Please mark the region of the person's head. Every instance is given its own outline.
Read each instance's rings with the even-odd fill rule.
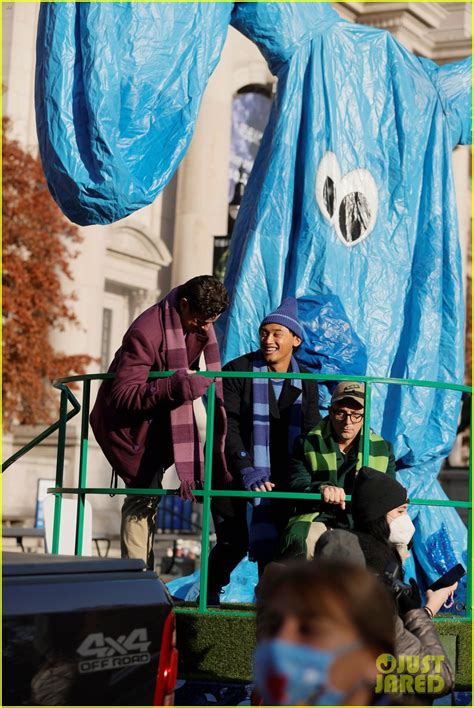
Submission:
[[[303,330],[298,318],[297,303],[294,298],[289,297],[284,300],[278,308],[263,319],[259,328],[260,349],[263,357],[271,369],[278,371],[287,371],[294,350],[300,345],[303,338]]]
[[[385,544],[389,543],[406,545],[410,542],[414,532],[414,527],[408,514],[408,497],[406,488],[386,474],[369,467],[362,467],[356,477],[352,494],[351,509],[355,530],[368,534]]]
[[[262,694],[266,705],[366,705],[371,698],[377,673],[376,660],[381,653],[392,653],[394,649],[394,621],[393,604],[389,594],[376,577],[363,568],[349,563],[320,561],[293,564],[277,578],[267,597],[265,612],[266,618],[255,656],[254,667],[257,688]]]
[[[202,333],[206,332],[228,306],[229,300],[228,292],[224,286],[216,277],[208,275],[195,277],[178,287],[179,313],[183,329],[186,333],[193,332]]]
[[[366,567],[366,561],[358,539],[356,535],[350,531],[342,529],[329,529],[321,535],[315,545],[313,559],[317,562],[321,561],[326,562],[348,562],[354,565],[364,568]]]
[[[355,382],[343,382],[337,385],[332,395],[329,413],[332,430],[336,438],[337,442],[349,444],[357,437],[363,425],[365,386],[363,383]]]

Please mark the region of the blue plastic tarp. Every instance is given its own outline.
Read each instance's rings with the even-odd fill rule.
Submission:
[[[38,36],[36,91],[37,118],[41,157],[51,191],[65,213],[77,223],[110,223],[153,201],[174,172],[190,141],[205,84],[219,57],[229,22],[258,46],[278,79],[278,90],[233,233],[226,281],[232,300],[221,329],[224,362],[248,351],[263,316],[280,304],[283,296],[337,295],[356,336],[366,348],[368,375],[462,383],[464,313],[459,240],[451,157],[454,146],[471,142],[471,59],[443,66],[414,56],[388,32],[343,21],[328,3],[243,3],[42,3]],[[444,390],[376,385],[373,397],[371,425],[394,443],[402,480],[412,497],[446,498],[435,478],[455,436],[461,394]],[[454,509],[415,507],[418,547],[424,572],[433,579],[440,571],[433,554],[448,538],[451,559],[462,561],[466,543],[466,531]]]
[[[459,239],[451,156],[454,146],[471,141],[471,59],[440,67],[409,52],[388,32],[342,21],[329,5],[304,3],[240,3],[234,9],[232,24],[258,45],[278,78],[278,92],[233,233],[225,283],[233,298],[220,332],[226,361],[242,354],[264,315],[278,306],[284,296],[304,297],[308,292],[338,295],[353,330],[366,347],[368,375],[462,383],[464,371],[463,350],[464,312]],[[461,393],[443,390],[376,385],[373,392],[371,426],[394,443],[401,481],[408,487],[410,497],[447,499],[436,479],[441,463],[454,443]],[[416,553],[426,577],[436,579],[446,563],[465,562],[466,530],[454,509],[412,506],[417,532]]]
[[[367,358],[366,347],[353,329],[338,296],[333,294],[318,294],[314,293],[300,297],[297,302],[299,319],[304,331],[304,338],[296,353],[299,362],[312,371],[319,373],[353,375],[365,375],[367,368]]]
[[[209,3],[41,2],[37,40],[36,87],[36,117],[41,159],[51,193],[65,214],[73,221],[82,225],[111,223],[151,203],[172,177],[190,142],[205,86],[218,60],[226,36],[232,5],[225,3]]]
[[[255,602],[255,587],[258,581],[258,577],[257,564],[248,560],[247,556],[238,564],[231,574],[230,583],[223,588],[220,597],[221,603],[250,603]],[[169,591],[173,596],[185,601],[190,602],[197,601],[200,590],[200,572],[199,570],[188,576],[182,576],[168,582],[167,585]]]

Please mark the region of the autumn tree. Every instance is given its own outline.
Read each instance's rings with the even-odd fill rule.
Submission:
[[[64,329],[65,323],[74,323],[76,318],[71,306],[71,297],[65,297],[61,288],[61,276],[71,277],[69,261],[78,255],[74,248],[82,241],[77,227],[66,220],[50,196],[39,160],[24,150],[9,134],[9,120],[4,118],[2,122],[3,132],[3,307],[3,399],[4,427],[8,430],[14,424],[32,424],[49,422],[57,408],[57,395],[50,385],[52,379],[76,373],[83,373],[91,358],[85,355],[69,356],[54,350],[48,337],[53,329]]]

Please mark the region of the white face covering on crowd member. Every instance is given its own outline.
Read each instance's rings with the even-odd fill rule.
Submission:
[[[395,544],[403,544],[408,545],[414,535],[415,529],[414,525],[409,515],[406,513],[398,516],[389,523],[390,531],[389,541]]]

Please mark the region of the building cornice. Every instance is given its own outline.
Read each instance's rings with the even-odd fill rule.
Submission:
[[[359,24],[372,26],[387,30],[394,34],[401,43],[415,53],[432,59],[441,63],[461,59],[471,54],[472,48],[471,14],[471,3],[455,3],[418,2],[396,3],[366,2],[340,2],[332,4],[342,17]]]

